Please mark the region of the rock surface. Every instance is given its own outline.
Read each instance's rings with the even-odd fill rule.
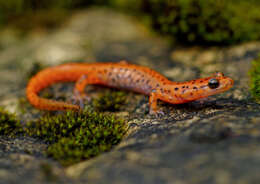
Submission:
[[[51,33],[34,33],[24,38],[19,37],[16,33],[9,30],[1,32],[0,43],[0,70],[1,78],[0,105],[5,106],[8,110],[18,113],[24,121],[31,115],[18,112],[18,98],[23,97],[26,83],[26,74],[36,61],[45,65],[55,65],[69,61],[118,61],[124,59],[134,63],[148,66],[155,69],[173,80],[182,81],[209,75],[216,71],[221,71],[235,80],[235,85],[230,91],[210,98],[206,101],[179,105],[159,104],[166,115],[158,118],[148,115],[148,98],[142,95],[130,93],[131,101],[125,108],[126,112],[121,114],[128,115],[129,132],[123,141],[111,151],[95,158],[63,169],[54,161],[41,155],[46,145],[31,138],[0,139],[0,183],[47,183],[51,182],[62,183],[86,183],[105,184],[109,183],[132,184],[154,184],[163,183],[186,184],[201,183],[205,184],[256,183],[260,182],[260,106],[252,101],[248,89],[248,71],[252,59],[256,58],[260,48],[260,43],[258,42],[223,48],[180,48],[170,47],[165,40],[150,33],[133,18],[104,9],[91,9],[76,13],[59,29]]]

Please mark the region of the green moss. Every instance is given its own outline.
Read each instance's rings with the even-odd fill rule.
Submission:
[[[256,101],[260,103],[260,55],[259,58],[252,62],[252,66],[250,72],[249,72],[251,80],[251,86],[250,84],[251,89],[251,93],[256,100]]]
[[[59,161],[62,165],[66,166],[81,161],[81,160],[90,158],[110,149],[121,140],[124,135],[126,131],[126,127],[125,123],[121,120],[116,119],[114,116],[106,116],[102,114],[94,112],[84,111],[79,113],[75,112],[69,112],[55,116],[48,115],[43,117],[37,122],[31,122],[27,124],[26,132],[31,136],[35,136],[39,137],[43,139],[50,144],[47,151],[47,155]]]
[[[24,114],[26,113],[27,109],[31,108],[31,106],[27,99],[25,98],[27,97],[22,97],[18,99],[18,108],[21,113]]]
[[[161,33],[169,36],[173,39],[183,43],[192,43],[215,44],[231,44],[243,41],[254,40],[260,38],[260,26],[258,23],[260,16],[259,7],[260,9],[260,2],[256,0],[251,0],[247,1],[241,0],[197,0],[173,0],[169,1],[161,0],[143,0],[144,3],[142,8],[149,17],[151,26],[153,27]]]
[[[93,99],[93,103],[92,103],[94,108],[99,111],[113,111],[111,112],[119,111],[121,107],[125,104],[126,104],[127,97],[125,92],[119,91],[114,91],[110,92],[106,92],[97,98],[95,99]]]
[[[17,119],[15,115],[5,110],[1,107],[0,108],[0,135],[4,136],[13,137],[16,135],[21,134],[23,131],[22,127],[20,123]]]

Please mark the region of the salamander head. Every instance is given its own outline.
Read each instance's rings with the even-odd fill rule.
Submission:
[[[164,101],[167,101],[171,103],[183,103],[195,100],[202,98],[220,93],[228,90],[232,87],[234,82],[231,78],[227,77],[226,77],[220,72],[216,72],[213,76],[205,78],[198,79],[182,83],[167,85],[168,90],[170,88],[172,98],[168,97],[168,99],[165,98]]]
[[[187,100],[194,100],[217,94],[228,90],[232,87],[234,82],[231,78],[227,77],[225,77],[223,73],[219,72],[217,72],[211,77],[199,79],[196,80],[191,82],[191,86],[189,90],[184,92],[188,94],[184,96],[188,97],[187,98]]]

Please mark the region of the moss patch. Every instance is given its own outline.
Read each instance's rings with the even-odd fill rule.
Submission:
[[[260,55],[259,58],[252,62],[252,66],[250,72],[249,72],[251,80],[251,84],[250,85],[251,89],[251,93],[258,103],[260,103]]]
[[[10,113],[2,108],[0,108],[0,136],[13,137],[20,135],[36,137],[44,140],[48,145],[46,152],[47,156],[51,157],[60,162],[63,166],[67,166],[98,155],[103,152],[109,151],[113,146],[119,143],[125,134],[127,129],[125,122],[110,115],[104,115],[100,113],[92,112],[86,110],[81,112],[68,112],[57,115],[50,113],[35,121],[30,121],[23,127],[14,114]]]
[[[116,119],[114,116],[106,116],[102,114],[88,111],[78,112],[67,112],[67,113],[55,116],[48,115],[43,117],[36,122],[31,122],[27,124],[26,132],[31,136],[35,136],[39,137],[43,139],[50,144],[47,151],[47,155],[59,161],[62,165],[67,166],[85,159],[87,159],[109,150],[122,139],[126,131],[126,127],[125,123],[121,120]]]
[[[22,133],[23,131],[22,127],[20,123],[17,119],[15,115],[5,110],[1,107],[0,108],[0,135],[2,136],[13,137],[17,135]]]
[[[256,0],[250,0],[246,1],[242,0],[228,0],[230,1],[222,0],[173,0],[169,1],[161,0],[151,0],[149,1],[143,0],[142,10],[148,15],[151,26],[160,32],[169,36],[175,40],[185,43],[222,44],[231,44],[243,41],[254,40],[260,38],[260,25],[257,23],[260,17],[259,7],[260,9],[260,2]]]
[[[114,91],[110,92],[108,91],[101,95],[97,98],[93,99],[93,101],[92,103],[94,108],[99,111],[111,111],[113,112],[118,111],[120,110],[122,106],[126,104],[127,97],[125,92],[121,91]]]

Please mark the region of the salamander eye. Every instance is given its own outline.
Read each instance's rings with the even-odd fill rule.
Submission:
[[[208,84],[209,88],[214,89],[218,87],[219,85],[219,81],[217,79],[213,78],[209,80]]]

